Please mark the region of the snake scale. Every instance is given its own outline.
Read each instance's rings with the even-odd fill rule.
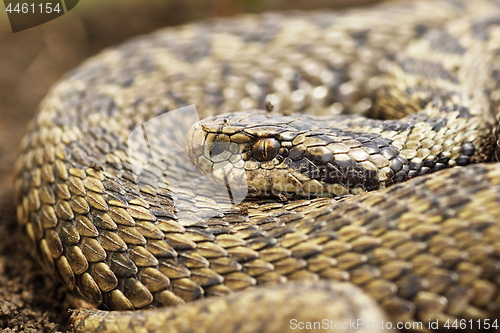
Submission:
[[[340,12],[274,13],[210,20],[163,30],[137,38],[95,56],[65,76],[47,95],[21,144],[15,175],[17,214],[30,246],[44,267],[90,303],[108,310],[142,310],[118,312],[84,310],[73,315],[75,332],[280,332],[295,329],[294,323],[313,323],[328,319],[332,327],[351,321],[424,323],[411,329],[425,332],[431,322],[466,320],[466,324],[498,319],[500,311],[500,168],[493,161],[500,94],[500,1],[426,0],[393,2]],[[189,130],[186,141],[177,134],[184,125],[182,117],[151,129],[144,125],[170,111],[194,104],[205,121]],[[138,127],[149,141],[132,159],[129,136]],[[249,192],[246,201],[234,204],[223,198],[234,184]],[[365,325],[360,331],[382,331]]]

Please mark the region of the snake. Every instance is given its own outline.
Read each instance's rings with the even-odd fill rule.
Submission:
[[[423,332],[435,329],[497,327],[500,310],[500,173],[496,156],[500,93],[500,2],[481,0],[396,1],[338,11],[278,12],[213,19],[167,28],[133,39],[90,58],[55,84],[40,106],[21,143],[14,178],[17,218],[25,233],[27,246],[44,268],[91,307],[75,312],[72,319],[74,332],[275,332],[307,330],[368,331],[407,329]]]

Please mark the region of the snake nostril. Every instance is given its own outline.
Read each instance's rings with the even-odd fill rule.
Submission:
[[[260,139],[252,145],[252,154],[256,160],[261,162],[268,161],[274,158],[278,153],[281,146],[278,140],[271,138],[264,139]]]
[[[226,142],[212,142],[210,146],[210,156],[212,157],[217,156],[221,154],[229,149],[229,144]]]

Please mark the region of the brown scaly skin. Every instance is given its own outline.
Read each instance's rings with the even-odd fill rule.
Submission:
[[[47,96],[21,145],[15,179],[18,218],[43,266],[91,303],[112,310],[137,310],[174,305],[167,312],[145,311],[106,314],[85,311],[74,315],[75,331],[162,332],[286,330],[291,328],[291,319],[303,321],[364,319],[389,317],[395,328],[396,322],[423,323],[422,331],[428,323],[464,320],[469,325],[496,320],[500,311],[500,172],[496,164],[465,165],[491,157],[488,147],[494,128],[498,92],[496,55],[500,47],[499,5],[492,1],[422,1],[394,3],[339,13],[268,14],[201,23],[160,31],[99,54],[66,76]],[[287,160],[293,147],[315,165],[326,164],[320,151],[335,155],[334,163],[354,161],[365,168],[334,166],[365,175],[368,169],[377,175],[352,191],[346,182],[360,183],[360,178],[342,177],[334,187],[331,179],[323,176],[302,175],[290,169],[302,183],[293,193],[306,196],[341,195],[372,189],[376,191],[344,198],[289,199],[295,195],[249,200],[235,206],[228,201],[226,193],[200,175],[214,171],[200,160],[213,159],[212,142],[243,142],[243,153],[257,158],[244,172],[257,168],[275,171],[273,141],[256,141],[249,147],[242,135],[237,136],[230,118],[211,129],[206,124],[208,148],[194,148],[189,152],[202,167],[201,174],[183,153],[186,118],[169,120],[164,128],[144,123],[167,111],[195,103],[202,117],[245,109],[264,109],[266,100],[291,117],[291,111],[325,114],[335,112],[384,114],[381,118],[407,118],[382,122],[348,115],[334,125],[370,135],[301,133],[291,140]],[[259,178],[247,173],[251,188],[275,184],[265,172]],[[147,135],[148,145],[129,139],[139,132]],[[265,129],[244,129],[254,138]],[[193,134],[186,139],[197,147],[197,136]],[[325,121],[310,131],[333,125]],[[277,179],[288,173],[270,174]],[[367,296],[379,303],[380,310]]]
[[[121,332],[125,328],[131,331],[144,329],[155,332],[168,329],[172,332],[183,332],[187,330],[194,332],[254,332],[261,331],[278,333],[288,326],[295,330],[307,328],[308,322],[320,322],[315,327],[316,329],[331,330],[341,328],[341,322],[346,329],[355,322],[359,327],[359,332],[385,332],[384,325],[377,329],[366,325],[382,321],[389,322],[368,296],[348,283],[329,283],[325,281],[318,281],[314,283],[302,282],[271,286],[231,294],[225,298],[213,297],[199,301],[196,307],[187,305],[170,308],[162,308],[140,313],[134,312],[90,312],[82,311],[75,316],[75,332],[85,332],[89,330],[104,331],[100,326],[103,319],[113,323],[119,316],[122,323],[106,325],[106,332]],[[256,307],[255,304],[266,304],[262,307]],[[366,319],[363,323],[359,322],[360,318]]]

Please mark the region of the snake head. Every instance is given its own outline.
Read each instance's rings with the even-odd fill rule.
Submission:
[[[394,152],[392,158],[401,159],[401,163],[408,162],[398,155],[398,151],[382,138],[374,135],[361,134],[334,128],[329,120],[300,114],[294,115],[284,115],[274,114],[263,111],[249,111],[240,113],[227,114],[205,119],[192,127],[187,136],[187,150],[194,164],[201,170],[203,174],[215,182],[247,189],[250,196],[266,197],[289,193],[294,193],[304,197],[335,196],[354,194],[383,187],[383,181],[395,176],[391,170],[381,171],[378,165],[390,165],[389,160],[383,163],[380,151],[373,151],[374,143],[370,145],[370,140]]]
[[[284,162],[288,153],[286,137],[286,125],[292,121],[292,117],[274,115],[270,116],[266,111],[250,111],[241,113],[225,114],[205,119],[193,126],[187,135],[187,150],[192,161],[206,177],[219,184],[228,184],[233,188],[246,188],[250,196],[264,197],[283,192],[296,192],[293,188],[277,189],[279,183],[285,185],[290,181],[283,182],[289,173],[289,167]],[[297,132],[296,128],[291,131]]]

